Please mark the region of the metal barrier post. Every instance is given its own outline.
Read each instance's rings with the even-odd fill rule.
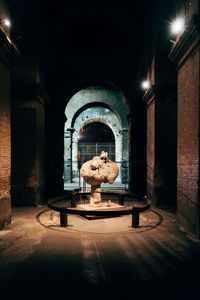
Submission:
[[[62,212],[60,212],[60,226],[63,227],[67,227],[68,223],[67,220],[68,222],[67,218],[67,214]]]
[[[119,205],[125,206],[124,205],[124,195],[120,195],[119,193]]]
[[[139,212],[138,211],[134,211],[134,207],[132,210],[132,228],[139,228]]]

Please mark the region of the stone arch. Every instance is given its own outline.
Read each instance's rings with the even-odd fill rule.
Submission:
[[[65,163],[64,172],[64,177],[65,181],[72,182],[72,173],[76,173],[78,164],[76,162],[78,161],[77,152],[78,143],[77,142],[77,135],[81,128],[82,127],[91,122],[102,122],[109,126],[113,132],[115,137],[115,148],[116,150],[115,155],[116,159],[119,163],[124,162],[124,165],[128,166],[128,126],[127,115],[129,111],[124,99],[118,91],[109,90],[108,88],[96,87],[92,87],[81,90],[71,98],[66,107],[65,112],[67,119],[65,126],[65,140],[64,159]],[[70,173],[70,176],[66,175]]]
[[[77,161],[78,140],[77,137],[79,131],[80,133],[80,129],[88,124],[96,122],[99,122],[104,124],[108,126],[112,131],[115,138],[115,161],[118,165],[119,169],[119,172],[115,182],[122,182],[121,162],[122,156],[121,158],[122,151],[121,153],[122,145],[122,137],[120,133],[118,134],[116,129],[111,126],[107,121],[107,120],[101,118],[97,118],[95,119],[91,119],[82,124],[79,129],[73,137],[73,141],[72,156],[72,161]],[[73,166],[73,170],[76,171],[77,169],[77,164]],[[109,157],[109,152],[108,155]]]
[[[81,128],[85,126],[90,123],[97,122],[101,122],[107,125],[112,131],[115,137],[116,151],[115,153],[116,161],[121,161],[122,157],[121,156],[122,140],[121,131],[122,129],[121,124],[115,114],[111,111],[105,108],[101,107],[96,107],[95,110],[91,108],[85,109],[87,110],[82,111],[76,119],[73,126],[74,130],[72,145],[73,146],[72,153],[73,153],[72,160],[76,161],[77,159],[77,136]],[[88,116],[88,119],[85,117]]]
[[[65,110],[65,114],[67,118],[67,120],[65,124],[65,128],[70,128],[72,127],[72,123],[73,117],[77,111],[89,103],[91,104],[94,103],[100,103],[108,105],[110,109],[111,110],[115,113],[121,123],[123,128],[128,128],[127,114],[129,114],[129,109],[122,95],[118,90],[114,90],[106,88],[98,87],[91,87],[80,90],[79,92],[78,92],[71,98],[66,106]],[[73,104],[75,103],[76,105]]]

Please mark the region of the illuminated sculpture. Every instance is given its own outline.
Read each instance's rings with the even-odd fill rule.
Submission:
[[[94,159],[88,161],[83,164],[80,170],[80,174],[88,184],[92,185],[91,186],[90,205],[94,207],[100,206],[101,204],[101,186],[100,188],[101,183],[107,183],[112,184],[115,180],[118,174],[119,170],[119,169],[116,163],[112,161],[108,158],[107,152],[102,151],[100,156],[96,156],[92,158]]]

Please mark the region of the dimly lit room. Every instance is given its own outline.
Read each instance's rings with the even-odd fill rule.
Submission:
[[[200,299],[200,170],[200,84],[200,0],[143,0],[139,1],[85,0],[48,1],[44,0],[1,0],[0,5],[0,296],[4,299],[22,298],[47,299],[81,299],[158,299],[169,300]]]

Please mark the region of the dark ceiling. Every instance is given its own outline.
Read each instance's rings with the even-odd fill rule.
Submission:
[[[43,63],[45,70],[47,81],[47,87],[53,94],[53,89],[56,89],[57,97],[68,99],[81,88],[85,86],[91,85],[95,82],[110,82],[120,88],[125,95],[130,99],[134,97],[136,88],[136,79],[141,59],[141,49],[143,41],[145,38],[144,29],[147,24],[147,16],[151,7],[151,10],[156,0],[124,1],[101,0],[101,1],[78,0],[62,1],[38,1],[13,0],[13,12],[18,15],[18,32],[16,33],[17,43],[20,49],[20,30],[24,31],[27,26],[26,21],[30,22],[30,15],[33,21],[40,24],[40,36],[38,36],[41,51],[43,52]],[[38,7],[36,11],[36,2]]]

